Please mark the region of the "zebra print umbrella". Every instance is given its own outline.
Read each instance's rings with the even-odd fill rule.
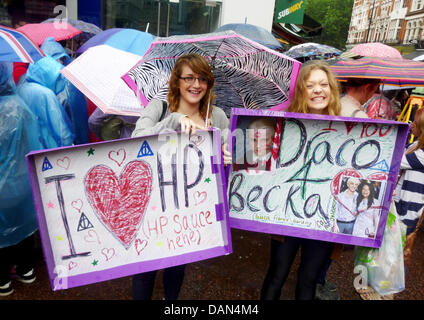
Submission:
[[[175,36],[164,38],[157,38],[152,43],[150,48],[140,61],[126,74],[122,78],[141,100],[144,106],[153,98],[166,100],[168,89],[168,81],[175,62],[179,56],[189,53],[196,53],[204,56],[211,65],[214,74],[215,82],[214,90],[216,97],[214,104],[224,110],[229,118],[232,108],[265,109],[280,110],[287,107],[293,95],[299,69],[301,64],[297,61],[282,54],[241,36],[232,31],[223,32],[198,35]]]

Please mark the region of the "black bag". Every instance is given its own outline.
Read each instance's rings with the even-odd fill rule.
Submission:
[[[106,140],[110,140],[119,139],[121,136],[121,130],[123,126],[127,126],[133,130],[135,128],[135,124],[126,122],[117,116],[114,116],[110,118],[106,120],[105,120],[101,128],[101,138],[106,141]],[[168,106],[166,101],[162,101],[162,106],[163,108],[161,116],[159,120],[160,121],[162,121],[166,113]]]

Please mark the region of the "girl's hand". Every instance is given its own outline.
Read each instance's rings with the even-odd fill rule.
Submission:
[[[224,165],[228,165],[232,163],[232,156],[230,152],[228,150],[228,144],[226,143],[222,145],[223,158],[224,164]]]
[[[333,233],[339,233],[339,229],[337,225],[337,222],[334,222],[334,224],[332,230]]]
[[[203,126],[199,125],[192,120],[186,116],[184,116],[180,118],[179,122],[181,126],[181,131],[187,133],[185,134],[190,134],[190,130],[193,135],[195,133],[197,129],[207,129]]]

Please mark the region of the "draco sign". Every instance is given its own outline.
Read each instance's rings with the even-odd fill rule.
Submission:
[[[392,121],[351,118],[259,110],[234,109],[231,120],[233,163],[229,178],[227,191],[230,214],[230,226],[246,230],[321,240],[362,246],[375,247],[380,246],[409,128],[408,124]]]
[[[27,161],[42,243],[52,287],[56,290],[88,284],[205,259],[231,253],[232,249],[228,223],[228,211],[219,130],[200,131],[190,136],[179,133],[171,133],[33,152],[27,155]]]

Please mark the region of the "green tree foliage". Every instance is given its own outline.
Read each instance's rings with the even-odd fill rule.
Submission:
[[[323,28],[321,35],[313,37],[310,41],[330,45],[339,49],[344,50],[347,39],[349,26],[350,23],[353,5],[354,0],[306,0],[305,7],[305,13],[321,24]]]

